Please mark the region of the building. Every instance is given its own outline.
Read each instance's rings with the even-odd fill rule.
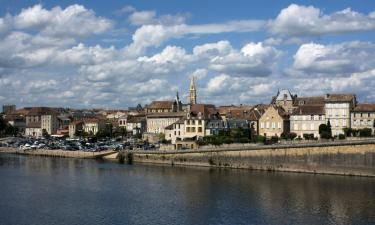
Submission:
[[[56,132],[59,128],[59,123],[56,112],[52,112],[41,116],[41,126],[42,130],[45,130],[49,135],[53,134],[57,133]]]
[[[208,121],[205,127],[206,131],[205,135],[207,136],[212,135],[218,135],[220,131],[224,131],[228,130],[227,122],[221,119],[213,119]]]
[[[356,96],[353,94],[326,94],[324,98],[325,106],[325,111],[326,123],[330,122],[333,136],[336,136],[340,134],[344,134],[343,129],[351,127],[351,118],[350,114],[352,110],[356,107]]]
[[[291,113],[293,110],[293,106],[295,99],[297,96],[292,95],[290,91],[286,89],[283,89],[278,91],[277,95],[272,98],[271,104],[278,106],[283,108],[285,112]]]
[[[77,133],[78,132],[82,132],[83,130],[83,123],[84,125],[83,121],[74,121],[69,124],[69,137],[71,138],[75,138]]]
[[[41,137],[43,133],[43,129],[44,129],[50,134],[57,130],[58,126],[57,121],[55,121],[57,112],[54,109],[46,107],[34,107],[29,109],[28,113],[26,115],[26,122],[25,135],[28,136],[37,137]]]
[[[290,128],[289,117],[288,113],[285,111],[283,107],[275,105],[270,105],[265,111],[263,115],[260,117],[259,122],[260,126],[259,130],[259,134],[267,137],[276,136],[280,137],[283,132],[289,132]]]
[[[12,105],[3,105],[3,111],[1,111],[5,114],[10,114],[16,111],[16,105],[10,104]]]
[[[319,126],[326,123],[325,116],[325,112],[324,105],[302,105],[296,108],[295,108],[293,112],[290,116],[290,128],[291,132],[296,133],[299,137],[303,138],[305,133],[306,134],[312,135],[319,138]]]
[[[375,124],[375,104],[365,103],[361,103],[363,104],[357,104],[356,106],[351,113],[351,128],[356,129],[370,128],[372,129],[372,133],[374,134]]]
[[[143,116],[129,116],[128,120],[127,118],[126,130],[127,132],[131,132],[134,135],[138,135],[144,133],[146,130],[146,126],[147,124],[145,116],[141,115]]]
[[[97,118],[91,118],[93,119],[88,119],[84,120],[83,128],[84,132],[89,134],[92,135],[96,135],[99,131],[100,130],[104,129],[106,124],[105,121]]]
[[[165,128],[165,138],[166,140],[170,140],[172,144],[176,144],[177,139],[178,140],[182,140],[182,139],[184,136],[185,130],[184,123],[184,119],[181,119],[172,124]]]
[[[195,104],[191,106],[191,110],[187,114],[186,118],[184,122],[185,131],[184,138],[192,138],[197,139],[201,137],[203,137],[207,135],[206,130],[206,125],[208,121],[216,119],[220,119],[220,115],[216,109],[214,105],[206,104]]]
[[[196,90],[195,81],[195,77],[193,76],[192,78],[191,76],[191,80],[189,90],[189,101],[190,105],[198,104],[197,103],[197,97]]]
[[[165,129],[165,128],[183,118],[185,114],[184,112],[163,112],[165,113],[158,112],[160,113],[147,114],[146,116],[147,130],[148,133],[164,133]]]

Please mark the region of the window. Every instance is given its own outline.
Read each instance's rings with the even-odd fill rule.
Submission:
[[[276,126],[275,122],[272,122],[272,128],[275,129],[276,127]]]
[[[281,126],[281,122],[278,122],[278,128],[281,129],[282,127]]]
[[[198,125],[202,125],[202,120],[198,120]]]
[[[314,120],[314,115],[311,115],[310,120]]]
[[[260,126],[263,130],[264,126],[264,122],[261,122],[260,125]]]
[[[298,128],[298,124],[294,124],[294,130],[296,130],[297,132]]]
[[[368,118],[370,118],[370,113],[368,113]]]
[[[348,121],[344,120],[343,119],[342,124],[344,127],[347,126],[347,122]]]
[[[198,132],[202,132],[202,127],[198,127]]]
[[[266,127],[268,130],[269,126],[269,122],[266,122]]]

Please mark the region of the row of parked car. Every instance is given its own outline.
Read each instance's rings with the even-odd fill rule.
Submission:
[[[9,140],[0,142],[0,147],[12,147],[17,148],[20,150],[31,150],[40,149],[53,150],[58,149],[72,151],[86,151],[93,152],[109,150],[119,151],[122,150],[132,150],[143,149],[141,150],[155,149],[157,146],[145,143],[132,139],[124,140],[126,141],[111,139],[104,139],[93,142],[89,140],[79,139],[73,139],[41,138],[37,139],[33,138],[24,138],[16,137]]]

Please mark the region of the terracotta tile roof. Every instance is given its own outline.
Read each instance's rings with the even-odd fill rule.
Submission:
[[[135,116],[130,116],[129,118],[128,116],[127,123],[142,123],[140,122],[145,121],[146,118],[145,117]]]
[[[292,114],[295,115],[321,115],[325,114],[324,109],[324,105],[302,105],[304,106],[300,106],[294,109]]]
[[[69,124],[70,125],[76,125],[83,124],[83,121],[74,121]]]
[[[57,114],[57,111],[52,108],[46,107],[32,107],[27,114],[29,116],[45,115],[50,114]]]
[[[153,101],[152,103],[147,106],[147,108],[152,109],[172,109],[173,103],[173,101]]]
[[[190,114],[194,116],[198,115],[200,112],[202,116],[204,118],[209,118],[214,115],[217,114],[218,114],[218,112],[214,105],[210,104],[193,104],[190,110]]]
[[[148,113],[147,118],[165,118],[178,117],[182,117],[186,114],[183,112],[164,112],[160,113],[155,113],[149,114]]]
[[[362,104],[356,104],[358,105],[354,108],[353,112],[375,112],[375,103],[360,103]]]

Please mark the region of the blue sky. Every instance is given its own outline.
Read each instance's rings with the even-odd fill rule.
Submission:
[[[375,3],[371,1],[193,1],[57,1],[11,1],[1,0],[0,6],[0,103],[14,103],[20,106],[43,105],[48,106],[123,108],[141,103],[145,104],[157,99],[172,99],[178,90],[185,103],[190,76],[197,76],[198,101],[220,105],[268,103],[279,88],[289,88],[292,92],[302,96],[347,92],[356,93],[361,101],[374,102],[375,94],[372,89],[375,84]]]

